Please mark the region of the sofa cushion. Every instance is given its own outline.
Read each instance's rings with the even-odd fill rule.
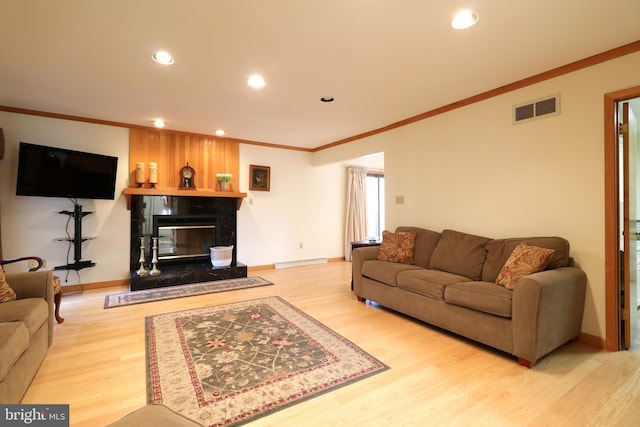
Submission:
[[[369,278],[386,284],[392,286],[397,286],[397,274],[403,271],[421,269],[421,267],[408,264],[396,263],[392,263],[384,261],[372,260],[368,260],[363,263],[361,271],[362,275]]]
[[[25,325],[21,322],[4,322],[0,324],[0,381],[3,381],[6,376],[16,362],[29,345],[29,334]]]
[[[5,322],[23,322],[27,329],[29,340],[35,334],[42,325],[48,321],[49,307],[46,301],[42,298],[26,298],[5,303],[0,306],[0,323]]]
[[[393,233],[385,229],[382,234],[383,239],[378,252],[378,260],[383,261],[411,264],[413,263],[416,233],[413,231]]]
[[[428,268],[432,254],[441,237],[441,233],[417,227],[401,226],[396,228],[396,232],[407,232],[411,231],[416,232],[413,264],[426,268]]]
[[[502,285],[511,290],[515,288],[517,282],[522,278],[526,276],[543,270],[548,263],[554,251],[550,249],[531,246],[526,243],[520,243],[514,250],[503,267],[498,276],[495,283]]]
[[[512,312],[512,298],[513,292],[497,284],[488,282],[463,282],[447,286],[444,292],[444,299],[446,303],[452,304],[491,314],[507,318],[511,318]]]
[[[468,281],[467,277],[462,276],[437,270],[428,269],[428,270],[421,269],[419,270],[408,270],[402,271],[397,274],[397,287],[406,290],[420,294],[440,301],[444,300],[444,291],[447,286],[456,283]]]
[[[0,266],[0,303],[2,303],[16,300],[16,295],[13,289],[9,285],[6,280],[3,268]]]
[[[495,282],[496,278],[509,257],[517,245],[521,243],[527,243],[530,245],[555,250],[546,267],[546,270],[569,266],[570,262],[569,251],[569,243],[566,239],[559,237],[529,237],[527,238],[520,238],[498,239],[488,242],[485,247],[487,251],[487,257],[482,272],[482,281],[491,282]]]
[[[484,245],[492,239],[451,230],[444,230],[440,239],[434,250],[429,264],[429,268],[440,270],[467,277],[473,280],[479,280],[481,276],[483,266],[485,262],[486,254]]]

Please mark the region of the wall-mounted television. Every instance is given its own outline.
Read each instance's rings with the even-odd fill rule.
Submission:
[[[75,199],[114,199],[118,157],[109,156],[21,142],[19,149],[19,157],[16,195],[27,196],[60,197]]]

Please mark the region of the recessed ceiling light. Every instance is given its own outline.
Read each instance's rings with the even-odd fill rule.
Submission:
[[[454,29],[466,29],[472,26],[477,23],[478,19],[478,15],[469,10],[464,10],[457,13],[453,19],[451,24]]]
[[[336,99],[333,97],[327,96],[329,97],[321,97],[320,99],[322,102],[329,103],[334,101]]]
[[[166,124],[164,120],[160,119],[156,119],[155,121],[154,119],[154,126],[158,128],[163,128],[165,125]]]
[[[175,63],[173,58],[168,52],[164,51],[158,51],[152,55],[152,59],[159,64],[168,65]]]
[[[215,134],[218,136],[223,136],[225,133],[225,131],[221,129],[219,129],[215,131]]]
[[[259,75],[255,74],[250,76],[247,82],[249,86],[253,87],[254,88],[261,88],[265,86],[265,81],[263,77]]]

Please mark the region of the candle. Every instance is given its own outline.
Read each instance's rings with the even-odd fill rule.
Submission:
[[[149,162],[149,181],[151,184],[155,184],[158,182],[157,171],[157,163],[153,162]]]
[[[135,174],[136,183],[140,186],[145,182],[145,174],[144,172],[145,166],[144,162],[137,162]]]

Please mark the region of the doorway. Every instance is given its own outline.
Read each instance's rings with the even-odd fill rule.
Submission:
[[[640,253],[640,244],[638,244],[640,237],[637,226],[635,226],[635,238],[630,239],[635,243],[636,248],[630,255],[630,268],[635,275],[636,280],[629,284],[630,297],[629,308],[630,312],[629,321],[629,336],[627,342],[626,333],[627,332],[623,331],[623,346],[634,352],[640,353],[640,312],[640,293],[639,289],[640,283]],[[626,136],[630,151],[635,151],[635,155],[632,160],[635,164],[630,175],[635,174],[635,182],[636,208],[640,199],[640,174],[636,172],[640,166],[640,148],[638,148],[640,141],[640,130],[637,123],[640,116],[640,97],[638,97],[618,104],[620,117],[622,117],[626,127],[623,132],[622,139]],[[640,217],[640,212],[636,212],[636,219]]]
[[[625,350],[640,351],[639,326],[638,305],[638,264],[640,244],[640,170],[637,174],[635,169],[640,168],[640,148],[637,148],[640,139],[636,122],[640,115],[640,86],[605,95],[605,255],[606,307],[606,331],[605,348],[612,351]]]
[[[367,238],[374,238],[377,240],[381,239],[382,233],[385,227],[385,192],[384,171],[368,171],[366,179],[367,197]]]

